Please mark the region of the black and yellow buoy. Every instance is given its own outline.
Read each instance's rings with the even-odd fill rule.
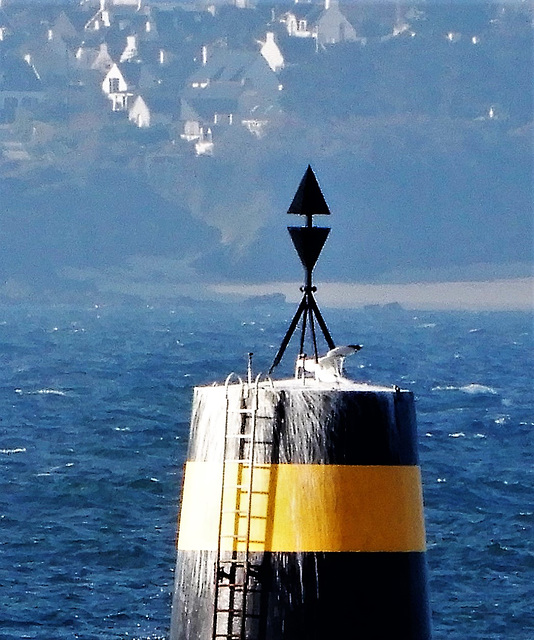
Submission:
[[[426,640],[431,637],[426,574],[424,518],[420,469],[418,463],[413,393],[397,388],[354,383],[343,376],[342,359],[360,346],[335,347],[314,299],[311,272],[328,233],[322,232],[321,247],[306,248],[306,233],[295,242],[306,271],[305,295],[272,366],[276,367],[300,321],[302,329],[295,379],[252,379],[251,370],[244,381],[231,374],[224,385],[195,388],[188,457],[184,471],[170,640],[318,640],[348,638],[367,640]],[[326,205],[310,167],[299,188],[302,216],[318,194]],[[314,320],[318,322],[330,350],[325,358],[318,357]],[[303,353],[307,334],[312,344],[310,357]]]

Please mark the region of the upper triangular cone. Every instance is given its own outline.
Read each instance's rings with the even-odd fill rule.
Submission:
[[[302,179],[292,202],[287,213],[302,215],[331,215],[323,195],[321,191],[314,173],[309,165]]]

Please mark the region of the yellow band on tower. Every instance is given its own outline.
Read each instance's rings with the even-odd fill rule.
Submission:
[[[221,546],[223,550],[245,551],[247,543],[249,550],[255,552],[425,552],[425,538],[421,479],[419,466],[364,466],[313,464],[258,464],[254,466],[251,498],[248,489],[250,485],[249,466],[237,463],[227,463],[224,486]],[[222,467],[213,463],[190,461],[185,466],[178,544],[180,550],[217,550],[221,504]]]

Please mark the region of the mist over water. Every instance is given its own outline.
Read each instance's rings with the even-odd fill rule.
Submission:
[[[294,308],[241,307],[187,308],[4,307],[0,309],[0,529],[1,636],[7,640],[94,638],[109,640],[168,638],[175,552],[175,540],[182,467],[186,458],[193,386],[223,381],[230,370],[246,377],[246,354],[254,351],[254,372],[268,370]],[[345,363],[350,378],[411,389],[416,397],[420,462],[423,475],[433,625],[435,639],[530,640],[533,635],[530,592],[534,573],[532,445],[534,402],[531,380],[533,353],[532,318],[529,314],[422,313],[381,310],[363,311],[323,310],[336,344],[363,343],[364,349]],[[292,375],[294,344],[280,365],[280,375]]]

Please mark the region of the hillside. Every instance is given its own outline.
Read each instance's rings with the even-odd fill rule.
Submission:
[[[300,267],[284,227],[298,222],[285,213],[308,162],[313,166],[333,215],[327,222],[333,229],[318,268],[318,278],[373,282],[421,280],[528,275],[532,261],[533,206],[532,189],[532,15],[525,5],[427,5],[405,9],[399,22],[398,6],[345,6],[358,39],[314,48],[312,39],[291,38],[274,15],[283,15],[280,7],[243,10],[223,6],[215,15],[174,10],[171,16],[150,12],[158,29],[149,50],[167,47],[171,63],[161,69],[161,83],[147,95],[171,106],[170,118],[143,129],[128,121],[128,113],[112,112],[95,71],[41,74],[43,98],[35,108],[20,109],[0,126],[0,187],[3,253],[0,294],[13,298],[42,293],[89,296],[99,291],[198,293],[197,283],[229,280],[252,282],[300,277]],[[258,135],[237,124],[214,125],[211,153],[200,153],[184,138],[183,101],[189,98],[187,79],[198,68],[201,43],[226,41],[226,50],[257,51],[259,39],[272,29],[286,64],[275,73],[282,90],[263,103],[268,116]],[[5,94],[10,60],[38,41],[44,18],[20,8],[7,15],[11,35],[0,42]],[[43,9],[52,27],[63,8]],[[67,50],[75,51],[84,33],[66,39]],[[80,30],[79,9],[71,9],[71,22]],[[111,29],[106,50],[113,56]],[[214,44],[210,56],[220,55]]]

